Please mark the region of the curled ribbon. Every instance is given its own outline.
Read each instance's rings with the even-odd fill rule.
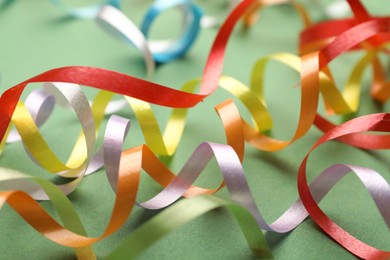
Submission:
[[[142,52],[145,61],[147,73],[147,78],[151,78],[154,72],[155,65],[151,51],[149,47],[146,39],[144,35],[135,24],[122,13],[122,12],[115,8],[108,5],[101,8],[95,19],[98,24],[109,33],[114,35],[114,36],[124,40],[134,46]]]
[[[202,13],[200,9],[190,1],[184,0],[175,0],[171,1],[157,0],[147,12],[141,25],[141,32],[147,37],[151,26],[155,18],[162,12],[173,7],[180,7],[183,11],[185,15],[185,26],[181,37],[176,41],[172,43],[166,44],[166,46],[161,46],[161,43],[150,42],[149,44],[155,61],[161,63],[169,62],[181,56],[188,51],[188,50],[194,42],[198,34],[200,27],[200,22],[202,15]]]
[[[63,0],[51,0],[52,3],[56,6],[62,9],[64,12],[73,17],[83,19],[90,19],[95,17],[98,13],[100,9],[103,5],[111,5],[117,8],[120,8],[121,0],[103,0],[101,4],[92,5],[83,7],[78,7],[73,8],[71,7],[67,7],[63,4]]]
[[[112,231],[113,225],[118,228],[130,212],[136,196],[140,173],[142,168],[166,188],[148,202],[137,203],[145,208],[156,209],[167,206],[181,197],[185,192],[187,193],[194,189],[195,194],[200,194],[199,189],[191,186],[213,155],[215,156],[233,201],[242,205],[250,211],[260,228],[280,232],[288,232],[308,216],[299,198],[280,218],[270,225],[265,223],[255,204],[241,166],[239,157],[230,146],[210,143],[204,143],[199,146],[178,175],[170,174],[165,177],[172,177],[171,181],[161,182],[161,177],[165,175],[167,170],[150,151],[146,146],[132,148],[120,154],[123,139],[116,132],[126,132],[127,126],[126,120],[113,117],[110,121],[106,130],[105,149],[105,162],[115,163],[106,165],[108,178],[117,195],[115,205],[129,205],[121,208],[115,207],[110,223],[101,238],[84,238],[61,228],[46,217],[44,213],[39,213],[40,219],[46,223],[45,228],[56,228],[56,234],[61,234],[61,239],[45,230],[35,222],[27,219],[30,224],[50,239],[65,246],[80,247],[86,246],[107,235]],[[352,169],[356,173],[373,197],[386,222],[390,223],[385,201],[390,195],[390,187],[382,177],[371,170],[353,166],[335,165],[324,171],[310,186],[310,191],[316,199],[314,203],[318,203],[340,178]],[[174,209],[186,207],[193,202],[197,210],[184,210],[184,212],[192,212],[185,215],[179,215],[177,223],[162,231],[151,228],[162,224],[161,219],[172,213],[173,209],[167,213],[157,217],[143,226],[127,239],[110,256],[115,257],[119,255],[126,256],[135,256],[162,235],[197,216],[219,205],[199,198],[191,202],[178,204]],[[363,131],[388,131],[389,129],[386,119],[387,113],[362,117],[348,122],[330,131],[319,140],[312,150],[325,141],[346,136]],[[240,123],[238,111],[234,111],[232,102],[228,102],[218,107],[218,111],[222,118],[233,124],[226,128],[228,141],[233,135],[243,143],[242,132],[240,135],[240,127],[233,126]],[[129,245],[133,240],[145,236],[154,238],[145,243],[137,250],[129,251]],[[268,254],[267,247],[263,247],[255,252]],[[26,201],[28,197],[19,192],[11,196],[19,196]],[[348,246],[348,240],[337,241],[350,250]],[[307,197],[301,196],[303,204],[307,208]],[[379,136],[381,143],[389,138],[387,136]],[[20,213],[17,207],[13,207],[23,216],[30,216],[30,213]],[[334,231],[324,230],[332,236],[337,236]],[[375,256],[388,256],[388,251]],[[204,201],[200,206],[196,205],[197,201]],[[371,146],[372,150],[377,148],[376,144]],[[336,179],[332,177],[334,173],[338,174]],[[372,181],[373,176],[377,176],[376,181]],[[352,252],[359,256],[360,252]],[[300,177],[304,173],[300,170]],[[115,137],[113,141],[109,136]],[[376,192],[383,189],[382,193]],[[8,199],[12,206],[12,200]],[[230,143],[234,147],[235,143]],[[120,164],[115,164],[116,160]]]
[[[316,108],[316,102],[312,102],[319,98],[314,88],[310,89],[306,87],[302,90],[308,89],[307,92],[302,92],[302,101],[301,119],[299,123],[297,131],[293,139],[289,142],[285,142],[273,139],[266,136],[257,132],[251,128],[248,124],[244,123],[244,135],[246,140],[256,147],[260,149],[267,150],[276,150],[281,149],[293,141],[302,136],[311,124],[314,119],[310,119],[310,114],[312,118],[315,114]],[[169,142],[159,139],[160,133],[158,128],[157,123],[153,123],[153,128],[150,127],[150,122],[156,122],[153,115],[148,111],[150,110],[147,104],[137,100],[128,98],[129,101],[133,108],[139,116],[137,116],[141,123],[141,128],[143,124],[144,125],[143,129],[145,134],[145,138],[154,148],[153,150],[159,154],[168,155],[172,154],[180,138],[184,125],[185,124],[181,123],[178,131],[167,131],[167,133],[178,133],[173,135],[180,136],[173,142]],[[254,117],[258,127],[265,126],[263,129],[267,129],[268,125],[270,125],[270,119],[267,119],[267,115],[265,111],[256,116],[253,112],[252,115]],[[289,65],[295,67],[296,70],[299,65],[298,62],[293,57],[289,57],[285,55],[277,55],[273,58],[279,59]],[[239,85],[239,84],[231,79],[222,78],[220,81],[224,87],[233,86],[229,89],[236,89],[233,91],[236,91]],[[258,107],[265,107],[262,104],[264,101],[261,95],[261,84],[255,87],[258,88],[260,101],[257,101]],[[333,101],[336,95],[334,93],[338,93],[334,90],[331,90],[332,85],[327,84],[328,89],[323,93],[332,93],[333,91],[332,97]],[[247,106],[252,113],[253,111],[254,103],[251,103],[250,99],[244,99],[244,103],[248,104]],[[264,65],[267,60],[260,60],[258,64],[255,68],[263,69]],[[335,40],[336,43],[337,40],[342,41],[343,37],[351,33],[348,31],[343,34],[339,36]],[[258,78],[256,78],[257,73],[254,73],[255,76],[253,77],[252,81],[258,84],[261,83]],[[362,65],[357,67],[361,69],[356,69],[355,75],[359,75],[361,70]],[[165,143],[173,143],[170,149],[165,148]],[[185,116],[185,112],[183,110],[178,118],[181,118]],[[245,91],[240,94],[237,92],[234,94],[242,95],[242,97],[246,96]],[[311,82],[311,81],[305,84],[309,85],[314,85],[315,81]],[[166,129],[174,129],[179,125],[175,124],[174,127],[169,127]],[[128,77],[128,78],[122,77],[123,80],[134,80]],[[302,111],[312,111],[309,113],[303,113]],[[347,112],[351,110],[348,106],[346,109]],[[337,111],[337,107],[335,106],[332,108]],[[308,100],[312,101],[306,106]],[[147,124],[151,130],[146,129]],[[311,74],[320,73],[316,71]],[[328,49],[332,49],[329,46],[333,45],[328,45]],[[58,69],[61,73],[63,69]],[[53,169],[48,168],[49,172]],[[313,60],[315,59],[315,55],[313,55]],[[74,68],[66,68],[71,70]],[[154,145],[159,143],[162,145]],[[211,62],[206,64],[208,65],[213,62]],[[306,76],[305,79],[310,78]],[[255,102],[256,98],[252,100]],[[348,92],[352,92],[349,89]],[[185,92],[179,92],[183,94]],[[342,97],[340,101],[343,101]],[[340,110],[346,110],[341,108]],[[336,105],[339,103],[335,102]],[[105,72],[108,74],[110,72]],[[356,104],[354,106],[356,109]],[[99,74],[102,76],[102,73]],[[319,120],[316,120],[317,123]],[[224,26],[226,26],[227,22]]]
[[[390,256],[390,252],[377,249],[363,242],[351,235],[331,220],[318,206],[316,200],[316,196],[312,194],[307,184],[306,173],[306,167],[309,156],[312,151],[325,142],[336,139],[348,138],[357,139],[371,149],[389,149],[389,135],[377,135],[376,138],[367,139],[361,138],[361,133],[366,131],[383,132],[389,132],[390,126],[389,114],[382,113],[365,116],[358,118],[352,120],[332,129],[323,135],[313,146],[303,160],[299,169],[298,176],[298,189],[300,197],[306,209],[312,218],[327,234],[352,253],[361,258],[368,259],[388,259]],[[385,202],[390,198],[389,186],[380,175],[375,175],[373,170],[351,166],[341,166],[334,169],[335,175],[327,181],[332,182],[336,181],[352,169],[357,175],[371,193],[377,196],[374,200],[378,207],[384,207],[380,211],[388,227],[390,228],[389,213],[389,208],[383,205],[389,205]]]
[[[186,0],[168,1],[159,0],[155,2],[149,9],[145,15],[140,29],[119,10],[110,6],[103,7],[95,18],[98,23],[110,33],[123,39],[128,43],[137,47],[143,54],[147,66],[148,78],[152,76],[154,68],[154,61],[160,63],[166,63],[184,55],[195,41],[200,29],[200,20],[202,16],[201,10],[191,2]],[[147,40],[148,31],[154,20],[159,14],[172,7],[180,7],[179,10],[183,12],[184,16],[183,32],[178,40],[156,41]]]
[[[316,114],[319,95],[321,90],[329,108],[336,112],[340,111],[324,93],[332,90],[331,74],[326,69],[327,64],[344,52],[355,48],[361,43],[383,44],[388,37],[389,23],[387,19],[366,20],[343,31],[318,51],[304,55],[300,64],[298,60],[290,57],[286,63],[295,67],[301,66],[302,96],[300,120],[292,141],[285,142],[270,138],[249,127],[234,110],[231,102],[221,105],[218,111],[224,123],[228,143],[233,149],[227,146],[207,143],[201,144],[177,177],[171,173],[161,177],[152,174],[166,189],[150,200],[140,204],[147,208],[160,208],[169,205],[183,195],[190,197],[198,194],[213,193],[223,186],[213,190],[202,189],[191,185],[213,154],[215,155],[233,200],[246,206],[252,214],[261,228],[283,232],[290,230],[293,225],[285,220],[281,221],[282,227],[274,224],[268,225],[263,221],[255,206],[245,179],[242,170],[240,163],[243,159],[243,139],[265,150],[278,150],[303,136],[313,123],[323,122],[322,118]],[[209,56],[199,94],[193,94],[168,88],[121,74],[104,70],[82,67],[70,67],[57,69],[41,74],[14,87],[5,92],[0,99],[0,135],[5,136],[12,116],[27,148],[33,146],[28,143],[40,139],[37,128],[25,127],[35,125],[34,121],[21,103],[17,103],[24,88],[29,82],[54,81],[77,83],[117,92],[122,94],[163,105],[174,107],[191,107],[211,93],[227,78],[220,78],[226,44],[235,23],[249,8],[253,1],[244,1],[238,5],[221,28]],[[117,195],[111,221],[100,238],[86,238],[81,228],[77,229],[77,234],[55,222],[25,194],[20,192],[2,192],[3,203],[6,201],[33,226],[48,238],[60,244],[72,247],[86,247],[117,230],[128,216],[135,201],[140,171],[142,167],[148,172],[168,173],[146,145],[125,151],[119,159],[120,141],[125,135],[127,125],[121,134],[111,134],[122,138],[105,142],[104,158],[109,181]],[[336,165],[327,170],[309,187],[306,180],[305,169],[308,153],[299,169],[298,188],[303,205],[315,222],[340,244],[359,257],[371,259],[384,259],[390,257],[389,253],[371,247],[351,236],[329,219],[319,208],[317,204],[324,192],[349,171],[353,170],[371,193],[386,222],[389,223],[388,211],[382,198],[389,199],[388,185],[381,177],[371,170],[347,165]],[[84,133],[80,140],[84,148],[76,150],[75,160],[64,164],[54,158],[49,162],[38,159],[51,149],[44,148],[41,156],[32,155],[35,161],[50,171],[73,177],[81,177],[86,170],[88,159],[93,157],[93,143],[96,133],[95,124],[92,119],[100,118],[89,108],[88,101],[74,91],[75,87],[67,87],[59,90],[74,107],[84,103],[79,112],[75,111],[81,122]],[[363,135],[359,132],[372,131],[389,131],[388,114],[380,114],[358,118],[336,127],[332,126],[327,128],[328,132],[316,143],[312,150],[324,142],[334,139],[366,149],[388,149],[388,136]],[[229,205],[202,198],[195,201],[203,201],[207,205],[194,214],[182,219],[177,223],[182,223],[218,205]],[[368,54],[356,68],[356,76],[371,61],[372,53]],[[343,95],[339,95],[341,102],[347,111],[352,110],[357,107],[346,99]],[[135,233],[139,236],[145,236],[152,229],[148,226]],[[299,214],[303,220],[307,213],[298,201]],[[133,101],[139,108],[144,106],[143,101],[128,99],[131,106]],[[260,91],[255,94],[260,105],[264,103]],[[267,247],[263,245],[257,248],[260,252],[268,254]],[[31,215],[32,211],[42,217],[42,223]],[[260,60],[259,67],[263,68],[269,59]],[[28,202],[30,206],[23,209],[19,201]],[[289,55],[271,57],[282,60]],[[134,84],[131,89],[126,89],[124,84]],[[245,200],[236,194],[246,193]],[[337,178],[320,177],[335,174]],[[127,245],[123,245],[118,249],[121,253]],[[115,147],[106,148],[115,141]],[[316,193],[316,184],[322,192]],[[234,82],[229,78],[225,85]],[[155,233],[157,238],[164,233]],[[162,95],[152,91],[163,91]],[[135,236],[127,241],[137,240]],[[101,95],[111,95],[103,91]],[[44,140],[39,140],[40,144],[44,145]],[[112,136],[107,134],[107,141]],[[178,226],[174,225],[168,231]],[[355,83],[360,80],[352,79]]]

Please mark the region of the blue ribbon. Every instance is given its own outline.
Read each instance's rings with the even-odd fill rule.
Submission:
[[[160,52],[152,52],[155,61],[161,63],[165,63],[171,61],[180,57],[184,55],[190,48],[195,41],[200,29],[200,23],[202,15],[201,9],[188,0],[173,0],[169,1],[165,0],[157,0],[150,8],[146,14],[142,23],[141,28],[141,32],[147,37],[150,28],[152,23],[157,16],[168,9],[178,6],[180,6],[185,9],[186,14],[190,20],[186,22],[186,27],[183,32],[182,36],[173,44],[167,49]]]
[[[201,24],[202,12],[200,8],[194,4],[193,4],[191,0],[157,0],[148,10],[144,18],[140,29],[146,39],[151,25],[156,17],[163,12],[174,7],[181,7],[185,15],[186,19],[183,32],[180,38],[162,50],[155,51],[151,50],[153,58],[157,63],[166,63],[182,56],[188,51],[194,42],[200,30]],[[51,0],[52,3],[62,9],[71,16],[82,19],[91,19],[97,16],[103,5],[110,5],[118,9],[120,9],[121,0],[104,0],[102,3],[78,8],[69,8],[63,5],[62,0]]]

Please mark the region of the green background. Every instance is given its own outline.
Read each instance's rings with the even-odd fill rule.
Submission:
[[[83,65],[105,68],[144,78],[145,70],[142,55],[136,50],[114,39],[103,31],[92,21],[70,19],[48,1],[15,0],[0,7],[0,72],[2,76],[1,92],[26,79],[52,68],[73,65]],[[140,258],[145,259],[251,259],[252,255],[233,217],[225,210],[217,210],[203,216],[165,237],[144,253]],[[280,216],[297,198],[296,178],[297,170],[302,159],[312,145],[322,134],[313,126],[306,136],[283,151],[271,153],[256,150],[246,144],[246,155],[243,166],[256,202],[267,220],[271,222]],[[256,25],[246,31],[238,24],[230,40],[223,72],[247,84],[254,62],[263,56],[277,52],[296,53],[299,32],[302,26],[298,15],[289,5],[281,5],[265,9]],[[363,241],[385,250],[390,250],[390,236],[387,228],[372,200],[357,178],[351,175],[343,179],[320,204],[321,208],[338,224]],[[73,259],[73,250],[58,245],[46,239],[27,224],[8,206],[3,206],[0,216],[0,258],[5,259]],[[355,259],[352,255],[330,239],[309,218],[288,234],[265,233],[274,255],[278,259]],[[300,92],[298,87],[299,77],[295,72],[279,64],[272,63],[267,70],[265,95],[276,127],[269,133],[278,138],[289,138],[295,130],[299,113]],[[213,107],[231,96],[223,90],[218,90],[190,111],[185,132],[178,149],[169,166],[175,173],[181,168],[194,149],[203,141],[225,143],[222,125]],[[86,178],[75,192],[69,196],[81,216],[90,236],[97,236],[104,230],[113,204],[114,194],[110,188],[103,171]],[[310,181],[327,167],[335,163],[348,163],[374,168],[390,181],[388,151],[367,152],[333,142],[324,145],[314,152],[309,162],[308,171]],[[202,29],[193,47],[185,57],[158,67],[152,81],[177,89],[188,80],[201,76],[207,55],[218,29]],[[62,108],[56,108],[55,113],[41,129],[42,134],[59,156],[65,161],[80,129],[75,115]],[[127,223],[120,231],[98,243],[94,247],[98,256],[103,257],[113,250],[126,235],[159,212],[135,208]],[[0,166],[12,168],[49,179],[54,179],[30,161],[20,143],[8,145],[0,160]],[[175,37],[180,31],[181,16],[176,10],[166,12],[153,24],[152,33],[153,38],[164,38]],[[370,70],[367,72],[362,87],[361,106],[357,115],[389,110],[389,105],[380,105],[373,101],[369,95]],[[343,56],[331,64],[337,81],[341,86],[348,75],[351,66],[363,53],[354,53]],[[151,1],[123,0],[123,11],[139,25]],[[206,187],[216,187],[222,179],[213,161],[205,170],[196,184]],[[139,200],[150,198],[162,189],[143,173],[139,196]],[[196,1],[207,14],[223,16],[225,8],[225,0],[213,1]],[[126,143],[126,148],[145,143],[138,125],[135,119]],[[390,12],[390,7],[378,0],[364,2],[372,13],[382,15]],[[169,108],[152,106],[162,129],[170,112]],[[307,4],[313,19],[318,20],[322,18],[321,13],[313,5]],[[134,119],[134,115],[129,107],[118,114]],[[56,217],[50,202],[42,202],[43,206]],[[85,92],[91,99],[97,91],[84,87]],[[239,104],[240,113],[248,120],[248,112]],[[225,188],[215,196],[229,198]],[[34,88],[40,88],[38,83],[28,88],[23,97]],[[341,122],[343,118],[332,116],[333,122]],[[83,1],[69,1],[76,5]]]

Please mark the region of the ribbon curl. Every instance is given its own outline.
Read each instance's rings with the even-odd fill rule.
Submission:
[[[1,110],[0,121],[4,123],[0,127],[0,136],[4,136],[6,130],[4,126],[8,125],[10,116],[18,98],[26,85],[31,82],[48,81],[59,82],[57,81],[77,83],[107,90],[153,103],[166,106],[175,107],[190,107],[195,105],[216,90],[221,73],[225,48],[231,32],[236,22],[245,12],[251,5],[252,1],[242,1],[231,14],[221,28],[215,40],[207,61],[204,74],[201,83],[199,94],[190,94],[186,92],[177,91],[160,85],[145,81],[121,74],[100,69],[84,67],[70,67],[55,69],[39,75],[16,86],[5,92],[2,96],[3,103],[7,108]],[[302,89],[302,94],[301,111],[312,111],[309,113],[301,114],[298,128],[292,140],[293,141],[304,135],[314,121],[317,104],[319,89],[317,77],[320,73],[320,69],[341,53],[353,47],[357,44],[365,40],[378,33],[387,32],[386,21],[368,21],[351,29],[336,37],[334,41],[321,50],[318,54],[313,54],[303,57],[302,66],[306,66],[312,70],[311,72],[305,71],[301,71]],[[280,149],[286,146],[278,141],[273,141],[269,139],[270,144],[266,150]],[[338,42],[344,42],[348,39],[356,39],[348,45],[344,44],[340,47]],[[320,59],[318,69],[313,70],[312,61],[314,65],[316,59]],[[128,85],[133,86],[130,88],[124,88]],[[163,93],[160,95],[156,95],[157,92]],[[328,57],[326,61],[322,57]],[[359,32],[364,30],[364,34]]]
[[[67,7],[67,6],[63,4],[63,0],[51,0],[52,4],[56,6],[61,9],[70,16],[73,17],[81,19],[90,19],[95,17],[98,13],[101,7],[105,5],[109,5],[113,6],[117,8],[120,8],[121,2],[121,0],[106,0],[100,1],[103,3],[99,4],[91,5],[83,7]]]
[[[155,65],[154,62],[161,63],[166,63],[176,59],[184,55],[190,48],[195,41],[199,32],[202,13],[200,9],[190,1],[184,0],[166,1],[160,0],[152,4],[146,13],[139,29],[139,28],[119,10],[111,6],[104,6],[97,15],[95,19],[97,23],[109,33],[123,40],[131,45],[133,45],[143,53],[147,69],[147,74],[149,78],[153,75]],[[163,41],[153,40],[147,40],[149,30],[155,18],[163,12],[173,7],[177,7],[183,13],[184,17],[182,35],[176,40],[167,40]]]
[[[107,134],[107,141],[111,135],[122,137],[113,142],[105,141],[104,157],[109,181],[117,195],[111,220],[100,238],[87,238],[80,227],[75,233],[56,222],[23,192],[11,191],[0,193],[2,203],[7,202],[33,226],[44,235],[57,243],[71,247],[86,247],[119,229],[130,213],[135,202],[141,168],[143,168],[162,185],[166,187],[159,195],[139,205],[154,209],[167,206],[184,195],[189,197],[205,193],[213,193],[222,187],[212,190],[203,189],[191,185],[211,157],[215,155],[233,200],[246,206],[252,214],[261,228],[281,232],[289,231],[308,215],[300,203],[291,207],[298,211],[299,218],[277,221],[280,225],[265,223],[257,209],[244,176],[240,162],[243,158],[244,138],[259,148],[270,151],[281,149],[291,143],[272,139],[251,128],[234,109],[232,103],[228,101],[217,108],[223,121],[229,146],[209,143],[202,143],[177,177],[162,165],[147,146],[136,147],[126,151],[120,156],[119,147],[128,127],[123,127],[123,135],[115,134]],[[318,177],[310,187],[307,184],[305,169],[308,157],[311,151],[324,142],[335,139],[366,149],[389,149],[389,135],[378,136],[362,134],[367,131],[380,131],[388,132],[390,128],[388,114],[371,115],[355,119],[336,127],[328,125],[316,112],[320,90],[332,92],[331,75],[326,66],[339,55],[358,46],[367,44],[378,48],[389,39],[389,19],[368,19],[367,14],[356,1],[349,1],[355,14],[362,21],[335,35],[334,39],[314,52],[303,55],[301,65],[302,94],[300,120],[291,142],[303,136],[313,123],[326,125],[327,133],[316,143],[302,162],[298,177],[298,188],[303,205],[313,219],[328,234],[349,251],[360,257],[370,259],[384,259],[390,257],[390,253],[373,248],[353,237],[328,218],[317,205],[325,190],[329,189],[350,170],[354,171],[372,195],[385,221],[389,225],[389,210],[382,198],[389,199],[389,186],[378,174],[371,170],[354,166],[342,165],[333,166]],[[16,105],[24,88],[30,82],[60,81],[92,86],[130,96],[127,99],[140,108],[145,107],[143,101],[131,99],[137,98],[154,103],[174,107],[191,107],[212,93],[225,78],[220,79],[226,45],[236,21],[249,9],[253,1],[242,1],[222,26],[213,45],[198,94],[179,91],[121,74],[104,70],[84,67],[69,67],[52,70],[19,84],[5,92],[0,99],[0,136],[5,137],[11,118],[15,118],[16,125],[27,147],[39,137],[37,128],[24,127],[36,124],[22,104]],[[78,150],[82,155],[78,161],[65,165],[60,162],[53,163],[35,159],[38,163],[53,172],[71,171],[64,175],[76,177],[86,168],[85,153],[87,158],[92,158],[93,152],[92,144],[96,133],[92,119],[97,117],[89,106],[84,105],[77,115],[83,124],[85,149]],[[351,104],[342,94],[335,100],[324,94],[324,99],[333,112],[356,109],[356,104]],[[197,199],[209,205],[179,221],[181,224],[214,207],[229,204],[210,202],[214,199]],[[374,52],[369,52],[356,67],[355,75],[359,75],[369,62],[375,62]],[[68,100],[81,104],[88,104],[87,100],[80,101],[81,95],[71,96],[75,93],[72,88],[67,87],[62,90]],[[260,91],[256,94],[259,104],[263,104]],[[377,79],[383,80],[383,73],[376,71]],[[137,231],[137,235],[142,236],[150,231]],[[267,247],[262,244],[260,249],[268,254]],[[20,201],[28,202],[28,207],[21,206]],[[299,63],[291,57],[293,67]],[[228,78],[228,81],[235,86],[240,85]],[[262,60],[259,66],[263,67],[267,60]],[[345,101],[341,110],[336,107]],[[133,235],[128,241],[132,242],[136,239]],[[117,250],[122,252],[126,244]],[[334,173],[336,178],[327,177]],[[289,215],[290,209],[282,217]],[[142,230],[151,230],[149,226]],[[44,148],[45,153],[51,149]],[[41,216],[43,222],[36,217]],[[39,215],[29,215],[33,212]],[[163,235],[156,233],[157,237]]]
[[[119,166],[111,165],[106,166],[108,178],[116,194],[115,204],[112,217],[106,230],[100,238],[88,238],[80,236],[58,226],[47,214],[36,208],[38,204],[33,204],[28,208],[22,210],[13,204],[13,196],[24,201],[31,200],[20,192],[12,193],[8,192],[0,193],[4,198],[19,213],[35,228],[51,240],[63,245],[73,247],[80,247],[87,246],[108,235],[121,226],[130,213],[135,201],[141,168],[145,169],[153,178],[164,175],[167,170],[144,145],[127,150],[121,154],[113,151],[121,147],[122,141],[113,131],[121,131],[126,132],[127,126],[126,120],[112,118],[113,122],[117,121],[118,125],[110,123],[106,130],[106,136],[116,137],[116,141],[105,139],[105,158],[110,159],[105,161],[114,162],[118,157]],[[294,228],[308,216],[299,198],[280,218],[270,225],[266,224],[256,206],[244,174],[239,157],[230,146],[210,143],[204,143],[199,146],[178,175],[173,177],[169,182],[161,183],[166,188],[149,201],[138,204],[146,208],[156,209],[168,206],[182,196],[186,190],[191,191],[191,186],[213,155],[215,156],[233,201],[242,205],[249,210],[259,226],[259,228],[279,232],[287,232]],[[314,203],[318,203],[341,177],[351,170],[355,171],[374,199],[385,220],[389,225],[390,221],[385,201],[390,195],[390,187],[383,178],[372,170],[353,166],[335,165],[326,170],[307,188],[315,199]],[[198,209],[187,215],[178,215],[178,222],[161,232],[158,229],[151,233],[151,226],[156,225],[156,221],[161,225],[160,219],[169,213],[158,216],[127,239],[123,243],[111,256],[121,255],[132,256],[139,253],[159,237],[180,225],[207,211],[209,201],[197,205],[197,201],[207,200],[200,198],[188,204],[194,205]],[[328,132],[314,145],[312,150],[322,143],[345,135],[349,135],[363,131],[389,131],[388,114],[379,114],[362,117],[352,120]],[[150,240],[139,249],[134,251],[123,251],[136,237],[146,236],[156,237]],[[217,109],[222,118],[226,118],[228,112],[232,118],[231,102],[227,102]],[[25,212],[29,210],[36,212],[34,219],[39,215],[39,219],[46,224],[43,226],[29,218],[31,212]],[[342,245],[351,251],[348,243],[345,239],[341,241],[336,239]],[[304,206],[308,209],[307,197],[300,195]],[[380,253],[376,257],[389,256],[389,252]],[[324,229],[328,234],[334,237],[337,233]],[[239,136],[241,132],[228,134],[228,143],[230,134]],[[301,165],[299,184],[303,175]],[[195,193],[190,196],[199,194],[199,190],[195,187]],[[176,206],[181,209],[185,205],[181,204]],[[260,252],[268,252],[265,247]],[[337,172],[337,178],[331,177]],[[359,256],[360,252],[352,251]],[[306,164],[307,156],[302,164]],[[48,230],[56,230],[55,234]],[[242,128],[235,128],[238,132]],[[111,174],[118,174],[113,178]],[[315,215],[313,220],[318,221]],[[231,126],[229,130],[235,130]]]

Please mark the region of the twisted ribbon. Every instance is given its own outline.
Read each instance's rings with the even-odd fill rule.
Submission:
[[[214,208],[224,206],[229,208],[237,219],[251,248],[260,256],[269,257],[270,253],[260,229],[278,232],[287,232],[294,228],[309,215],[330,236],[356,256],[368,259],[386,259],[390,257],[390,253],[367,245],[348,233],[331,220],[318,206],[319,201],[347,172],[354,171],[371,195],[388,226],[390,222],[386,201],[390,198],[389,186],[383,178],[373,170],[349,165],[336,165],[329,168],[317,177],[309,187],[307,183],[305,169],[309,155],[317,147],[326,141],[337,140],[365,149],[389,149],[389,135],[375,135],[363,133],[368,131],[389,132],[389,115],[385,113],[370,115],[354,119],[336,127],[317,114],[319,93],[322,93],[329,112],[344,113],[355,111],[357,106],[359,76],[369,63],[374,64],[375,93],[381,93],[381,99],[386,100],[384,72],[376,56],[389,37],[389,18],[371,18],[358,1],[348,1],[357,19],[322,35],[303,38],[304,45],[316,46],[316,52],[306,53],[306,46],[301,59],[288,54],[278,54],[262,59],[256,64],[250,90],[232,78],[221,77],[225,48],[236,21],[254,6],[255,1],[246,0],[237,5],[220,29],[209,55],[198,94],[192,94],[199,81],[195,80],[188,83],[180,91],[122,74],[101,69],[85,67],[68,67],[51,70],[25,81],[6,91],[0,98],[0,135],[3,141],[10,130],[11,117],[32,159],[48,171],[75,179],[60,188],[62,192],[49,183],[37,178],[27,177],[13,171],[4,170],[3,182],[10,186],[25,184],[14,180],[31,179],[39,185],[27,186],[26,190],[33,196],[47,196],[59,212],[71,211],[68,219],[60,213],[64,226],[55,221],[28,195],[20,191],[5,191],[0,193],[1,203],[7,202],[32,226],[49,239],[59,244],[80,249],[76,251],[79,257],[94,257],[89,246],[118,230],[125,222],[135,204],[141,168],[165,188],[152,199],[136,204],[152,210],[168,206],[183,196],[189,197],[216,192],[226,184],[233,200],[242,207],[207,196],[179,203],[143,226],[129,237],[109,257],[123,257],[136,256],[158,238],[188,221]],[[114,116],[110,120],[106,131],[103,151],[95,153],[96,132],[104,115],[104,111],[113,94],[107,91],[123,94],[146,128],[149,117],[153,121],[150,108],[145,101],[175,108],[187,108],[195,105],[216,90],[218,85],[237,95],[250,111],[258,129],[253,128],[241,118],[232,100],[216,107],[224,126],[228,145],[202,142],[177,176],[168,170],[145,144],[122,152],[122,145],[128,129],[128,121]],[[305,135],[313,123],[326,132],[312,148],[302,162],[298,176],[298,190],[301,197],[277,220],[270,225],[265,222],[254,201],[240,163],[244,158],[244,139],[261,150],[273,151],[281,149]],[[282,62],[298,71],[301,77],[301,110],[297,130],[290,141],[282,141],[267,136],[259,131],[267,128],[271,123],[262,94],[262,73],[267,62],[272,59]],[[18,103],[20,96],[27,84],[33,82],[63,82],[52,89],[75,109],[83,130],[67,163],[62,163],[52,152],[39,133],[38,127],[48,116],[53,104],[51,96],[42,99],[40,108],[30,113],[22,103]],[[100,237],[94,238],[87,237],[77,215],[64,196],[73,190],[86,174],[100,167],[103,159],[109,182],[116,194],[115,203],[110,221]],[[346,51],[363,48],[368,49],[367,53],[354,69],[343,94],[338,93],[327,65],[334,59]],[[159,154],[172,154],[176,148],[183,130],[186,110],[176,109],[171,113],[179,119],[176,123],[179,135],[172,144],[159,135],[145,133],[158,128],[157,123],[144,131],[146,141],[161,144],[153,149]],[[216,159],[225,181],[217,189],[204,189],[192,185],[213,155]],[[64,82],[91,86],[105,91],[99,93],[90,109],[87,100],[77,86],[62,83]],[[155,238],[140,245],[134,241],[151,236]],[[163,224],[166,217],[170,217],[174,224]],[[172,219],[173,212],[183,213]],[[259,105],[261,112],[256,112],[255,104]],[[163,226],[167,228],[155,230],[155,226]]]

